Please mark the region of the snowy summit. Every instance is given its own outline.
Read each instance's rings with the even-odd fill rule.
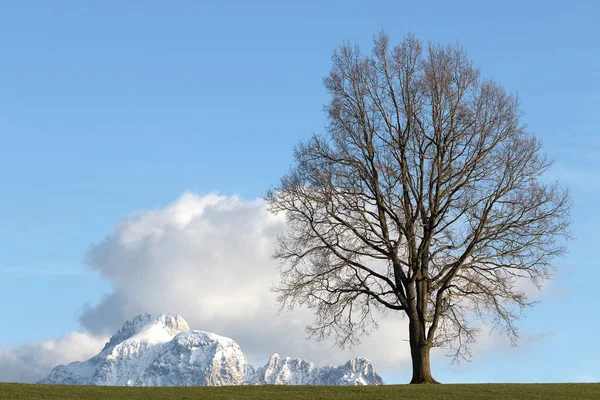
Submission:
[[[370,361],[362,358],[355,358],[340,366],[317,366],[305,360],[280,357],[275,353],[265,366],[255,369],[248,362],[239,345],[232,339],[206,332],[190,329],[187,323],[181,316],[174,314],[161,314],[157,316],[142,314],[125,323],[121,329],[111,337],[100,353],[86,361],[57,366],[41,383],[52,384],[106,385],[115,386],[210,386],[256,384],[362,385],[383,384],[383,380],[375,371]]]

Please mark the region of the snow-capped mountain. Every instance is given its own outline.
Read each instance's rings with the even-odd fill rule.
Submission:
[[[256,384],[282,384],[305,385],[371,385],[375,384],[379,385],[383,384],[383,380],[375,371],[370,361],[363,358],[355,358],[340,366],[318,366],[312,363],[302,359],[292,358],[281,358],[278,354],[274,354],[265,366],[257,369],[249,383]]]
[[[99,354],[84,362],[74,362],[68,365],[55,367],[50,374],[42,383],[102,385],[161,386],[230,385],[242,384],[248,367],[247,361],[238,344],[231,339],[205,332],[191,330],[183,318],[174,314],[162,314],[156,317],[144,313],[125,323],[122,329],[113,335]]]
[[[363,385],[382,384],[382,380],[368,359],[356,358],[341,366],[318,366],[302,359],[281,358],[275,353],[265,366],[255,370],[248,362],[240,347],[234,340],[211,333],[191,330],[183,318],[175,314],[163,314],[156,316],[142,314],[125,323],[123,327],[111,337],[100,353],[88,360],[55,367],[47,378],[39,383],[59,384],[153,386],[209,386],[255,384]]]

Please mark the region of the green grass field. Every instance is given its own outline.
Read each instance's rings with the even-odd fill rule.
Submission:
[[[74,386],[60,385],[41,385],[2,383],[0,387],[0,399],[180,399],[224,399],[268,400],[273,399],[297,399],[306,400],[329,399],[351,400],[356,399],[445,399],[578,399],[600,399],[600,383],[583,384],[455,384],[418,386],[414,385],[397,385],[358,387],[278,386],[196,387],[161,387],[155,388]]]

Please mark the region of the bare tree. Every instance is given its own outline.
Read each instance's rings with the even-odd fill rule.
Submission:
[[[544,182],[542,175],[551,165],[538,140],[521,124],[518,99],[492,80],[483,79],[460,46],[430,44],[426,49],[411,35],[391,49],[387,35],[377,35],[371,56],[362,56],[357,46],[345,43],[332,54],[333,68],[324,83],[332,98],[326,109],[329,119],[327,134],[314,136],[296,146],[294,166],[266,196],[272,213],[285,212],[289,231],[281,237],[275,257],[281,261],[281,281],[277,289],[282,307],[302,304],[315,309],[316,323],[306,329],[318,339],[333,334],[341,346],[354,343],[377,325],[376,311],[399,311],[408,317],[413,373],[411,383],[436,383],[431,374],[429,356],[431,347],[446,347],[454,358],[470,358],[469,346],[475,339],[477,318],[503,328],[512,340],[518,339],[515,323],[525,307],[532,305],[518,285],[524,279],[539,285],[553,273],[552,260],[565,252],[564,239],[568,237],[570,198],[566,189],[555,183]]]

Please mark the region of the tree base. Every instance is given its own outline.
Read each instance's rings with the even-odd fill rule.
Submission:
[[[430,378],[426,378],[416,379],[411,380],[410,384],[439,384],[441,383],[437,381],[431,377]]]

